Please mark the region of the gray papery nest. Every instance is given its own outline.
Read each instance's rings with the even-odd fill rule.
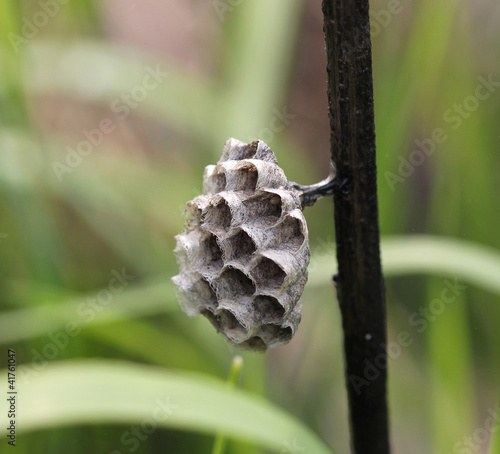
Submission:
[[[264,351],[268,348],[288,343],[295,333],[301,318],[301,297],[307,278],[307,268],[310,258],[307,226],[302,211],[302,190],[294,183],[288,181],[272,150],[262,140],[246,144],[231,138],[226,142],[220,161],[205,168],[203,194],[186,204],[187,218],[185,231],[177,237],[176,254],[181,272],[172,279],[177,288],[182,309],[190,316],[203,315],[231,342],[246,349]]]

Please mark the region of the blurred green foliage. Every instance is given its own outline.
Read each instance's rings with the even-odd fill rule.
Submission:
[[[188,2],[192,11],[202,10],[215,42],[210,71],[197,71],[151,49],[111,40],[105,18],[123,12],[109,8],[140,8],[135,2],[49,1],[58,10],[51,15],[37,2],[3,1],[0,7],[0,253],[2,268],[0,279],[2,366],[7,365],[7,349],[15,349],[27,372],[18,378],[19,392],[32,400],[39,416],[19,420],[17,453],[209,453],[216,432],[229,431],[229,453],[301,452],[300,437],[306,433],[308,452],[323,452],[322,438],[338,453],[349,452],[339,314],[329,280],[335,261],[331,200],[323,200],[306,211],[313,254],[301,328],[291,344],[264,355],[245,354],[240,390],[207,409],[201,396],[185,404],[192,412],[143,437],[135,450],[121,439],[133,423],[140,425],[153,402],[142,402],[140,396],[155,396],[150,380],[165,375],[165,391],[179,380],[192,381],[198,393],[217,397],[235,353],[204,319],[189,319],[180,312],[169,280],[178,270],[172,253],[175,235],[183,229],[183,203],[200,193],[203,167],[216,161],[228,136],[250,141],[269,129],[275,116],[289,105],[299,63],[299,52],[307,23],[320,14],[320,1],[287,0],[239,2]],[[490,413],[497,408],[500,351],[499,254],[500,137],[498,132],[500,63],[496,57],[500,40],[498,8],[494,2],[375,0],[371,3],[381,231],[385,239],[389,341],[394,348],[403,332],[413,341],[391,357],[389,396],[394,451],[404,453],[449,453],[462,447],[464,437],[477,437]],[[306,183],[323,178],[315,169],[328,166],[328,149],[320,157],[299,139],[293,120],[266,138],[290,179]],[[153,90],[141,90],[147,73],[158,69],[165,74]],[[111,134],[92,132],[108,118],[113,127]],[[311,124],[309,138],[326,133],[322,125]],[[454,299],[443,303],[443,294],[455,281]],[[87,408],[85,396],[91,394],[104,405]],[[132,107],[122,97],[147,93]],[[100,143],[87,149],[83,143],[89,134]],[[172,14],[178,6],[174,1],[161,9]],[[297,84],[306,98],[310,87]],[[499,453],[498,435],[491,452]],[[249,417],[243,401],[256,412]],[[311,112],[293,111],[301,119]],[[112,364],[117,360],[142,364]],[[0,452],[11,448],[3,441]],[[105,360],[111,369],[99,369]]]

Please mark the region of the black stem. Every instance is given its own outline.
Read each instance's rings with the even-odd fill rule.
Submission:
[[[338,268],[336,283],[344,333],[345,367],[352,449],[354,454],[389,454],[388,408],[386,400],[387,374],[385,292],[380,257],[376,173],[375,137],[369,8],[369,0],[323,0],[324,27],[327,53],[328,94],[331,154],[338,173],[349,183],[344,191],[334,191],[334,205]]]

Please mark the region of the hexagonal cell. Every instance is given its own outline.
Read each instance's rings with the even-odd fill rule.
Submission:
[[[198,295],[201,302],[204,306],[209,307],[215,309],[218,305],[216,294],[215,292],[208,282],[204,279],[200,279],[193,285],[192,290]]]
[[[254,351],[265,352],[268,348],[265,342],[259,337],[257,335],[238,345],[240,348]]]
[[[277,264],[268,258],[263,257],[258,263],[251,271],[252,276],[258,284],[260,288],[271,289],[279,289],[282,287],[286,274],[284,270],[280,268]]]
[[[223,297],[229,299],[234,299],[240,296],[252,296],[255,292],[255,286],[252,280],[239,269],[232,267],[227,267],[215,281],[214,281],[219,297]]]
[[[198,273],[183,273],[172,278],[172,281],[178,292],[179,301],[183,309],[188,315],[193,316],[197,315],[207,308],[217,309],[218,303],[216,294],[208,282]]]
[[[293,216],[287,216],[280,224],[275,227],[274,232],[274,236],[279,240],[275,243],[277,248],[292,248],[295,253],[303,244],[305,240],[305,236],[303,232],[301,221]]]
[[[222,199],[214,206],[207,207],[201,221],[203,225],[202,226],[204,229],[224,232],[228,230],[231,224],[232,220],[232,216],[230,208],[225,200]]]
[[[223,257],[222,251],[218,243],[216,236],[211,233],[210,232],[205,239],[201,241],[201,246],[203,250],[203,257],[205,261],[205,266],[210,270],[217,272],[222,268],[223,264]]]
[[[282,203],[280,195],[269,193],[250,198],[243,202],[245,207],[247,222],[254,224],[258,223],[264,226],[269,226],[275,224],[280,218],[282,214]]]
[[[257,250],[255,243],[251,237],[243,230],[239,230],[237,234],[227,239],[227,260],[241,261],[242,260],[246,262],[250,260],[250,256]]]
[[[275,297],[271,296],[263,295],[258,295],[253,301],[253,306],[256,312],[261,314],[263,324],[264,323],[280,323],[282,320],[285,313],[285,309],[278,301]]]
[[[200,223],[202,214],[202,210],[194,203],[192,201],[187,203],[184,210],[184,214],[186,218],[185,222],[185,226],[187,230],[191,230],[197,227]]]
[[[218,332],[222,332],[222,328],[219,321],[217,317],[211,310],[205,309],[200,312],[202,315],[206,317]]]
[[[233,149],[233,153],[231,155],[231,159],[235,160],[250,159],[254,158],[257,151],[259,140],[252,142],[248,144],[244,144],[241,148]]]
[[[269,346],[275,346],[282,345],[288,343],[291,339],[293,335],[292,329],[289,327],[282,327],[271,324],[267,324],[262,326],[262,327],[258,334]]]
[[[258,179],[258,171],[254,164],[248,162],[244,162],[238,168],[231,171],[231,183],[228,187],[228,189],[236,191],[245,191],[254,192],[256,188]]]
[[[173,252],[176,254],[177,260],[181,267],[181,269],[190,268],[197,265],[196,264],[199,260],[201,252],[199,248],[201,232],[196,229],[192,230],[189,230],[185,233],[176,236],[176,246]]]
[[[217,320],[222,329],[222,332],[230,339],[236,342],[241,342],[247,338],[247,332],[245,328],[239,323],[234,314],[229,311],[224,309],[220,309],[216,315]]]
[[[223,169],[219,169],[216,173],[212,174],[209,178],[209,187],[211,191],[211,193],[215,194],[224,191],[226,188],[226,176]]]

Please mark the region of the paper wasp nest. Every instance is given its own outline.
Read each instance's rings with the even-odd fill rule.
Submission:
[[[300,297],[307,279],[307,271],[310,255],[306,222],[302,213],[299,194],[288,181],[271,149],[261,140],[246,144],[231,138],[226,142],[221,158],[216,165],[206,166],[204,178],[204,193],[185,205],[188,216],[185,232],[177,236],[176,254],[181,272],[172,279],[178,290],[182,308],[190,316],[201,314],[208,318],[213,325],[233,343],[246,349],[261,350],[288,343],[294,335],[301,318],[301,306]]]

